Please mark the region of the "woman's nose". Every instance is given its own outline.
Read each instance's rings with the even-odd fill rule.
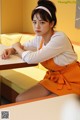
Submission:
[[[40,26],[38,22],[36,25],[36,28],[40,28]]]

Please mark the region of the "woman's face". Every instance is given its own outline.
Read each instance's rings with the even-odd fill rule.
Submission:
[[[35,14],[33,18],[33,22],[32,20],[33,24],[34,33],[35,31],[36,35],[41,36],[47,35],[48,33],[52,31],[53,25],[54,24],[47,21],[45,21],[41,19],[39,14]]]

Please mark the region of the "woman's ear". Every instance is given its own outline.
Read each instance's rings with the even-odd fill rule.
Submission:
[[[50,25],[52,29],[54,25],[54,21],[53,20],[50,24]]]

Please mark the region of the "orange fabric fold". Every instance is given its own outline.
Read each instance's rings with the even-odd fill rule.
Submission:
[[[50,80],[57,84],[57,89],[62,89],[64,85],[65,83],[67,87],[67,89],[71,89],[71,87],[69,83],[65,77],[63,76],[64,75],[59,72],[57,72],[47,71],[47,72],[44,78],[45,80],[45,78]]]

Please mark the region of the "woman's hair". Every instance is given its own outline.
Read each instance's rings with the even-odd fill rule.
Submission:
[[[54,5],[55,4],[48,0],[38,0],[38,3],[36,4],[38,4],[36,8],[32,11],[31,17],[32,21],[35,14],[39,14],[42,19],[42,20],[51,22],[54,21],[54,25],[53,28],[55,26],[57,22],[56,13],[56,6]]]

